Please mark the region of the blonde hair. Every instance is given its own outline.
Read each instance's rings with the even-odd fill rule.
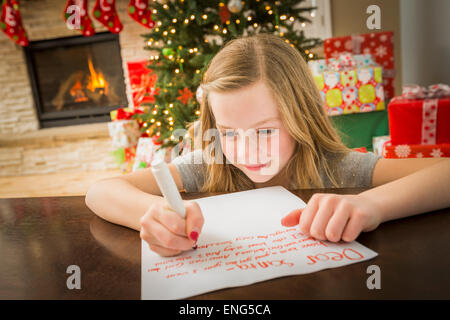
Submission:
[[[210,62],[202,80],[201,86],[203,91],[200,107],[201,116],[197,123],[203,132],[215,128],[215,120],[208,97],[209,91],[227,92],[245,87],[262,80],[272,92],[278,104],[282,122],[291,136],[296,141],[294,152],[284,169],[292,179],[291,184],[292,188],[320,188],[324,186],[319,173],[319,169],[323,170],[335,187],[338,187],[338,170],[326,161],[326,153],[332,153],[342,157],[351,150],[342,143],[325,112],[320,94],[307,65],[300,53],[278,36],[270,34],[261,33],[253,36],[242,37],[229,41],[215,56]],[[201,191],[206,192],[219,192],[223,191],[232,192],[252,189],[256,186],[241,170],[231,164],[227,163],[222,151],[215,149],[223,159],[222,163],[208,161],[205,182]],[[202,150],[205,150],[212,141],[201,141]],[[194,125],[191,125],[189,131],[193,138]]]

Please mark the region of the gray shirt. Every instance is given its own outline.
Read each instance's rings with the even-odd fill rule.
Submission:
[[[336,166],[340,171],[341,178],[338,182],[340,187],[372,187],[372,178],[373,170],[377,161],[381,156],[376,155],[372,152],[364,153],[352,151],[342,158]],[[204,182],[206,170],[206,163],[202,158],[202,150],[198,149],[194,151],[177,157],[172,162],[177,169],[181,177],[186,192],[199,192]],[[325,188],[333,188],[334,186],[324,171],[318,171],[323,182]],[[332,156],[326,161],[336,161]]]

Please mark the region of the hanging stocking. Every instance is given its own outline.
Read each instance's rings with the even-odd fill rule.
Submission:
[[[19,5],[18,0],[3,0],[2,11],[0,19],[0,27],[13,41],[22,46],[27,46],[29,43],[27,38],[26,33],[22,25],[21,18],[19,10]]]
[[[84,36],[91,36],[95,34],[95,31],[93,23],[88,15],[87,0],[68,0],[64,12],[64,20],[66,21],[66,25],[71,29],[79,29]]]
[[[148,4],[148,0],[130,0],[130,2],[128,8],[128,12],[131,17],[136,21],[142,25],[148,28],[153,28],[155,23],[154,22],[151,17],[152,11]]]
[[[93,13],[94,17],[99,21],[106,27],[107,27],[110,32],[114,33],[118,33],[122,30],[123,26],[120,21],[115,7],[115,0],[97,0],[94,6]]]

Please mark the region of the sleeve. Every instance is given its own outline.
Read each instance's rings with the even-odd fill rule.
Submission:
[[[334,168],[337,172],[339,188],[372,188],[372,180],[373,170],[377,161],[382,157],[372,152],[365,153],[356,151],[350,151],[345,157],[341,158],[333,164],[336,166]],[[327,176],[322,171],[322,180],[323,178],[325,188],[335,188],[335,187]],[[336,157],[331,157],[327,161],[335,161]]]
[[[204,183],[206,168],[206,163],[203,159],[203,154],[201,149],[199,149],[177,157],[170,162],[175,165],[181,177],[183,183],[183,187],[186,192],[199,192],[199,191]]]
[[[382,157],[371,152],[364,153],[355,151],[351,151],[343,158],[337,163],[337,170],[339,170],[339,174],[340,178],[338,182],[340,187],[344,188],[351,187],[363,187],[372,188],[372,181],[373,171],[377,161]]]

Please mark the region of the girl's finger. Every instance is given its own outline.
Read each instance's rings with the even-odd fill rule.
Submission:
[[[204,219],[202,214],[201,209],[197,202],[193,201],[189,201],[186,205],[186,234],[191,240],[196,241],[201,231],[204,224]]]
[[[301,215],[304,209],[305,208],[300,208],[302,209],[297,209],[290,212],[289,214],[282,218],[281,223],[283,226],[288,227],[294,226],[298,224],[299,224],[300,218]]]
[[[173,233],[177,235],[186,237],[186,222],[179,214],[167,207],[162,207],[154,217],[155,221],[160,223]]]
[[[311,225],[318,208],[319,196],[320,198],[319,194],[314,194],[308,202],[307,206],[304,209],[300,217],[299,227],[301,232],[305,234],[309,234],[310,228]]]
[[[149,244],[150,250],[154,251],[155,252],[161,256],[167,257],[168,256],[172,256],[180,254],[183,251],[179,250],[176,250],[165,248],[155,244]]]
[[[347,242],[349,242],[353,241],[358,237],[362,230],[362,221],[359,215],[357,214],[352,214],[344,230],[342,235],[342,239]]]
[[[310,228],[310,235],[316,239],[321,240],[326,240],[325,231],[331,216],[333,215],[335,207],[332,201],[328,200],[328,201],[321,202],[317,212],[315,215]]]
[[[184,251],[192,249],[192,241],[186,237],[177,235],[168,230],[165,226],[154,220],[151,226],[150,231],[151,233],[157,241],[157,244],[165,248],[176,250],[184,250]]]
[[[325,235],[328,240],[333,242],[337,242],[340,240],[345,227],[349,219],[350,213],[350,209],[348,205],[341,204],[337,209],[330,219],[327,226],[325,231]]]

